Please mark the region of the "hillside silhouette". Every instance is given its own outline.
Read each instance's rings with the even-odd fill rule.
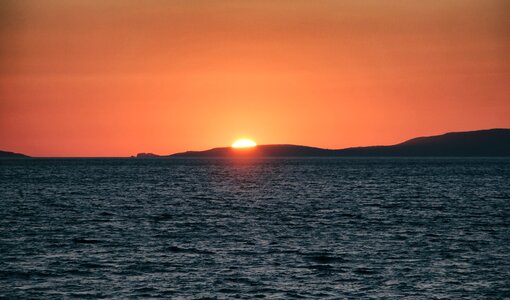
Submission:
[[[0,151],[0,158],[29,158],[29,156],[22,154],[13,152],[5,151]]]
[[[380,156],[388,157],[397,156],[458,156],[462,157],[475,156],[481,157],[486,156],[490,157],[505,156],[510,156],[510,129],[490,129],[485,130],[462,132],[455,132],[434,136],[414,138],[399,144],[387,146],[380,146],[358,147],[334,150],[295,145],[260,145],[254,148],[240,149],[234,149],[230,147],[215,148],[203,151],[190,151],[159,157],[182,158],[204,158],[242,156],[273,157],[342,157],[365,156],[373,157]]]

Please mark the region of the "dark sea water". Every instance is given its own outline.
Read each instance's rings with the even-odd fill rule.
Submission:
[[[58,159],[0,160],[0,298],[158,298],[191,299],[258,298],[281,299],[307,298],[326,299],[460,299],[510,299],[510,159],[383,159],[357,159],[180,160],[138,159]]]

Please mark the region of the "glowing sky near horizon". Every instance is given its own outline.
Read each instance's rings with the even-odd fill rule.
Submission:
[[[458,131],[510,126],[510,2],[506,0],[383,1],[379,0],[313,1],[287,0],[255,1],[71,0],[5,0],[0,5],[0,149],[40,156],[125,156],[143,152],[166,154],[187,150],[199,150],[228,145],[239,137],[250,136],[260,144],[275,143],[296,144],[332,148],[396,143],[412,137]]]

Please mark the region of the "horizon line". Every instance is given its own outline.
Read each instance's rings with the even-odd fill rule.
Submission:
[[[324,148],[313,146],[299,144],[281,143],[262,144],[254,146],[254,148],[260,147],[271,146],[290,146],[305,147],[323,150],[336,151],[350,149],[373,147],[388,147],[398,145],[406,142],[411,140],[423,138],[437,137],[446,135],[450,134],[461,133],[478,132],[500,130],[510,130],[510,128],[503,128],[499,127],[497,128],[493,128],[474,130],[445,132],[441,134],[423,136],[419,136],[407,139],[401,142],[394,144],[359,146],[353,146],[342,148]],[[233,148],[230,146],[221,146],[217,147],[208,148],[203,150],[188,150],[166,154],[157,154],[153,152],[139,152],[126,156],[32,156],[24,153],[16,152],[5,150],[0,149],[0,151],[7,152],[24,155],[30,158],[43,158],[47,159],[58,158],[78,158],[87,159],[114,158],[137,158],[136,155],[142,154],[155,155],[157,159],[157,157],[163,158],[177,154],[192,152],[202,152],[211,150],[216,149],[226,149]]]

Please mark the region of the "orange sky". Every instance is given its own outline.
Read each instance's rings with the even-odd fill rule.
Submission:
[[[446,132],[510,126],[510,5],[508,0],[446,0],[436,1],[328,0],[214,1],[118,0],[4,0],[0,5],[0,149],[40,156],[126,156],[142,152],[165,154],[186,150],[197,150],[229,145],[237,137],[251,137],[259,143],[291,143],[329,148],[396,143],[412,137]]]

